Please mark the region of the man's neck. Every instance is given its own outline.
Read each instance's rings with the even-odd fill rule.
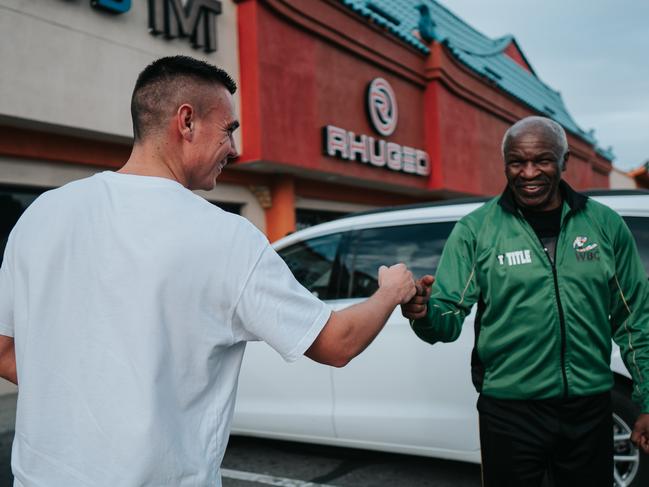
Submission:
[[[124,174],[129,174],[143,176],[152,176],[166,178],[176,181],[187,188],[187,181],[182,171],[173,162],[173,158],[162,157],[159,153],[158,148],[153,144],[135,144],[127,162],[116,172]]]

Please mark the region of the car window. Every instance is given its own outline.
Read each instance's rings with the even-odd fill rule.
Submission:
[[[354,298],[367,297],[374,293],[378,287],[377,275],[380,265],[391,265],[401,262],[405,263],[417,278],[423,275],[435,273],[442,250],[455,222],[441,222],[435,223],[419,224],[367,229],[356,231],[353,237],[349,254],[343,258],[349,277],[349,296]]]
[[[649,217],[624,217],[624,219],[634,236],[639,252],[647,274],[649,276]]]
[[[335,297],[330,290],[330,282],[334,264],[342,237],[341,233],[301,241],[278,252],[299,282],[316,296],[322,299],[334,299]]]

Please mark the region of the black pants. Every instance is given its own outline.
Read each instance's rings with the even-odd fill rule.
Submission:
[[[499,400],[481,395],[478,401],[482,458],[483,487],[539,487],[545,475],[549,476],[551,485],[555,487],[611,487],[613,483],[613,463],[612,414],[610,393],[595,396],[545,400]]]

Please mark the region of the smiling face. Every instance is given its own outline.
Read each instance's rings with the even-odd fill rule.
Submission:
[[[214,187],[216,179],[230,160],[238,156],[233,134],[239,125],[235,113],[232,95],[223,87],[219,87],[203,100],[200,112],[193,120],[192,134],[186,166],[187,185],[189,189],[197,189],[210,190]]]
[[[505,173],[509,187],[513,193],[517,204],[523,208],[539,211],[548,211],[558,208],[562,201],[558,186],[561,179],[562,167],[568,159],[568,152],[564,153],[564,149],[560,141],[554,133],[546,127],[540,124],[530,124],[521,128],[507,138],[503,148],[503,152],[505,163]]]

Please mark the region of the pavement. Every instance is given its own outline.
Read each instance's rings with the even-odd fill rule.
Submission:
[[[230,438],[222,466],[223,487],[242,487],[268,485],[289,487],[480,487],[480,469],[479,465],[409,455],[298,443],[237,436]]]
[[[15,420],[17,394],[8,394],[4,395],[0,395],[0,487],[11,487],[13,484],[13,477],[11,474],[10,462],[11,446],[13,440]]]
[[[388,487],[396,486],[439,487],[480,487],[480,467],[476,465],[421,457],[315,445],[234,436],[230,440],[222,466],[223,487],[259,487],[266,486],[291,487]],[[10,466],[11,444],[14,436],[16,393],[0,395],[0,487],[12,487],[13,483]]]

